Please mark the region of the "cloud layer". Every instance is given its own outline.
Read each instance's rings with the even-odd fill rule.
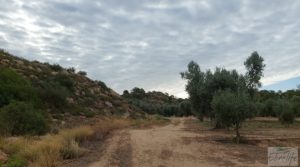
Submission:
[[[294,0],[246,0],[242,1],[238,0],[225,1],[219,0],[150,0],[146,1],[132,0],[104,0],[100,1],[88,0],[65,1],[57,0],[46,0],[26,1],[14,0],[10,1],[0,0],[0,47],[25,58],[62,64],[67,67],[72,66],[80,70],[85,70],[91,78],[101,80],[105,82],[120,93],[125,89],[130,89],[135,86],[143,87],[147,90],[160,90],[182,97],[186,96],[184,89],[185,82],[181,80],[179,72],[184,71],[188,62],[194,60],[199,63],[202,69],[213,68],[219,66],[231,69],[235,68],[244,73],[243,61],[255,50],[265,58],[266,67],[265,76],[262,81],[266,85],[294,77],[300,76],[300,19],[300,1]]]

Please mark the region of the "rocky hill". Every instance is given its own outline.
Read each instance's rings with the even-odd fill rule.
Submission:
[[[86,117],[90,118],[100,116],[120,115],[126,117],[141,117],[144,113],[137,107],[130,104],[114,91],[108,87],[104,82],[92,80],[86,76],[86,72],[81,71],[76,72],[74,68],[64,68],[57,64],[42,63],[37,61],[29,61],[25,59],[11,55],[3,50],[0,50],[0,69],[8,69],[12,70],[23,77],[25,80],[29,81],[33,88],[38,90],[38,96],[43,104],[45,111],[51,115],[53,122],[58,121],[64,124],[70,122],[78,122],[85,120]]]

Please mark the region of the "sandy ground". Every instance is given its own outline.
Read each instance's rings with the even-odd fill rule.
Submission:
[[[109,139],[105,143],[105,149],[99,158],[99,160],[86,166],[87,167],[195,167],[226,166],[267,166],[267,145],[249,144],[240,144],[238,145],[223,139],[227,137],[231,138],[233,135],[225,130],[221,131],[214,130],[214,131],[206,129],[197,125],[197,129],[193,129],[193,127],[185,123],[194,118],[173,118],[171,124],[161,127],[155,127],[147,129],[129,129],[118,131]]]

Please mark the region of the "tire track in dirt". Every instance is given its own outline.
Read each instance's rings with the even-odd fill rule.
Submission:
[[[108,143],[107,141],[107,145],[102,157],[101,157],[99,161],[95,162],[88,166],[89,167],[131,167],[132,165],[131,161],[132,157],[132,148],[130,142],[130,136],[128,132],[128,130],[123,130],[115,133],[111,139],[110,138]]]

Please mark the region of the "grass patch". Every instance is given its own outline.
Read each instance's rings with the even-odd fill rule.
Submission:
[[[0,144],[0,149],[12,157],[18,157],[18,159],[10,161],[5,165],[8,167],[12,163],[16,163],[20,164],[22,160],[31,164],[31,166],[42,167],[54,167],[58,166],[63,159],[76,158],[83,155],[86,149],[80,147],[80,144],[89,139],[94,133],[93,128],[86,126],[76,128],[72,129],[63,130],[59,133],[55,135],[48,135],[44,136],[39,139],[22,137],[18,138],[13,138],[1,139]]]

